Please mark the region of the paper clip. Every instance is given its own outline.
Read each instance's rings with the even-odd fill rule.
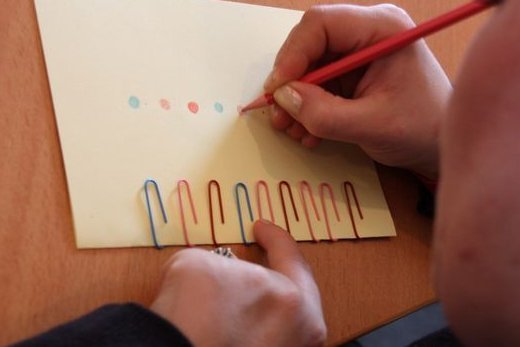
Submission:
[[[243,188],[242,189],[245,193],[248,210],[251,222],[253,222],[254,219],[250,201],[248,190],[245,184],[241,182],[240,182],[235,185],[235,195],[237,207],[238,217],[239,217],[240,229],[243,242],[245,245],[249,245],[249,243],[246,238],[245,233],[243,222],[241,206],[240,199],[239,188]]]
[[[148,189],[148,185],[151,183],[154,186],[158,200],[162,215],[164,223],[167,223],[167,216],[163,204],[160,192],[158,185],[155,180],[151,179],[146,179],[144,183],[144,189],[149,220],[151,233],[154,245],[158,250],[165,246],[160,245],[157,239],[155,229],[151,207]]]
[[[187,246],[191,247],[193,246],[190,242],[186,225],[183,205],[182,198],[181,190],[182,184],[186,187],[188,198],[190,205],[194,222],[196,225],[198,222],[190,189],[189,184],[186,180],[179,180],[177,183],[177,192],[180,211],[181,220],[185,241]]]
[[[291,233],[290,232],[290,228],[287,213],[285,201],[282,187],[286,186],[286,189],[289,193],[289,195],[293,210],[295,217],[296,220],[299,221],[299,218],[294,200],[291,187],[289,183],[286,181],[280,181],[278,187],[279,189],[279,193],[281,201],[284,218],[287,232]]]
[[[260,195],[260,188],[263,187],[265,192],[266,197],[270,215],[271,222],[275,223],[275,220],[272,206],[270,194],[268,186],[266,182],[262,180],[261,180],[257,182],[256,187],[256,193],[259,216],[260,220],[261,219],[263,218],[262,211],[262,207]]]
[[[215,246],[218,246],[216,239],[214,224],[213,212],[212,193],[212,186],[215,186],[217,190],[220,215],[220,219],[222,224],[226,223],[225,222],[222,201],[221,192],[219,183],[215,180],[211,180],[208,185],[209,206],[210,220],[211,234],[213,242]]]
[[[304,212],[308,226],[309,232],[314,242],[319,242],[319,239],[317,239],[314,233],[310,219],[310,218],[305,197],[305,192],[304,194],[305,189],[307,190],[310,197],[311,203],[315,213],[316,217],[317,220],[320,221],[320,219],[313,195],[312,190],[308,182],[306,181],[301,181],[300,184],[300,195],[304,210]]]
[[[343,184],[347,205],[348,210],[352,225],[354,233],[356,238],[360,238],[358,233],[357,230],[353,214],[350,200],[348,190],[349,186],[351,191],[358,211],[361,220],[362,218],[363,220],[363,215],[359,204],[355,190],[351,182],[347,181],[346,180]]]
[[[326,209],[325,198],[325,191],[328,191],[336,217],[336,218],[339,223],[340,219],[337,207],[335,201],[335,199],[332,188],[331,188],[330,184],[326,183],[321,183],[319,187],[320,193],[320,197],[322,208],[328,235],[330,240],[332,241],[336,241],[338,240],[334,237],[333,237],[331,232],[330,225]]]

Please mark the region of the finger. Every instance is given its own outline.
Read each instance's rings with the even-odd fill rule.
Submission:
[[[266,252],[268,264],[271,269],[280,273],[286,276],[299,286],[307,288],[311,284],[315,284],[309,268],[298,248],[296,242],[288,232],[268,221],[260,220],[255,223],[254,228],[254,235],[257,242]]]
[[[163,264],[161,274],[161,284],[170,286],[171,282],[166,280],[169,278],[171,280],[181,271],[185,273],[203,271],[203,273],[211,268],[207,266],[208,262],[205,259],[209,252],[196,248],[188,248],[176,252]]]
[[[377,100],[378,94],[372,94],[370,98],[346,99],[331,94],[319,87],[299,82],[293,82],[276,90],[274,97],[277,104],[284,109],[314,137],[346,142],[363,143],[369,137],[374,137],[380,133],[381,124],[378,124],[377,112],[376,107],[382,102]]]
[[[271,113],[271,123],[274,128],[281,131],[286,131],[295,121],[287,112],[277,105],[273,103]],[[303,135],[297,139],[301,140],[302,145],[307,148],[314,148],[318,146],[321,141],[321,139],[311,134],[305,130]]]
[[[274,104],[272,105],[271,118],[271,123],[273,127],[274,128],[278,130],[283,131],[287,129],[294,121],[294,119],[281,108],[278,105]]]
[[[386,4],[368,7],[351,5],[323,5],[315,6],[305,13],[300,22],[295,26],[282,46],[276,58],[272,72],[264,83],[264,89],[268,92],[272,92],[289,81],[296,80],[305,74],[311,65],[327,53],[337,54],[338,53],[345,54],[369,45],[407,28],[413,27],[414,23],[404,11],[395,6]]]
[[[287,135],[288,135],[293,139],[295,140],[300,141],[307,132],[304,126],[297,122],[293,122],[286,130]]]
[[[309,133],[306,133],[301,140],[302,145],[307,148],[311,149],[316,147],[320,144],[321,140],[321,139]]]

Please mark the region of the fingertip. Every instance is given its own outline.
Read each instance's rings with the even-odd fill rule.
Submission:
[[[264,82],[263,88],[266,93],[270,93],[274,91],[276,87],[276,81],[278,78],[278,72],[275,66],[273,69],[269,74]]]
[[[256,220],[253,227],[255,228],[253,229],[259,228],[263,228],[263,227],[272,225],[272,222],[266,219],[259,219],[257,220]]]
[[[285,130],[294,122],[294,119],[281,108],[278,105],[274,104],[272,105],[271,114],[271,123],[274,129],[282,131]]]
[[[258,239],[257,236],[260,236],[261,239],[263,234],[265,230],[268,230],[273,224],[268,220],[264,219],[260,219],[256,221],[255,222],[253,226],[253,233],[255,237],[256,241]]]
[[[293,124],[289,126],[286,130],[286,132],[289,136],[295,140],[301,140],[303,136],[307,133],[307,131],[300,123],[296,122],[293,123]]]
[[[278,105],[294,118],[298,120],[298,115],[302,106],[303,101],[301,96],[296,89],[292,88],[291,84],[287,84],[275,90],[273,94],[273,98]]]
[[[291,115],[297,123],[301,124],[306,130],[310,134],[317,138],[359,143],[360,135],[367,132],[367,125],[375,121],[365,115],[374,114],[374,109],[380,107],[372,102],[373,98],[369,98],[347,99],[333,94],[325,90],[319,86],[300,82],[291,82],[290,86],[295,92],[291,94],[299,95],[302,101],[301,106],[298,112]],[[305,140],[304,145],[317,146],[317,140],[309,138]]]
[[[269,250],[271,245],[280,243],[280,240],[286,240],[281,243],[288,241],[294,243],[295,242],[291,235],[286,231],[277,225],[268,220],[260,219],[255,222],[253,226],[253,232],[255,239],[263,249]]]
[[[321,143],[321,139],[309,133],[307,133],[302,137],[301,142],[304,147],[311,149],[316,147]]]
[[[269,242],[271,238],[270,235],[272,232],[272,227],[271,229],[272,224],[269,220],[259,219],[254,223],[253,228],[253,234],[256,242],[265,250],[269,248]]]
[[[262,249],[266,252],[269,268],[285,275],[298,284],[303,287],[308,287],[309,283],[313,283],[312,275],[306,262],[298,247],[296,242],[289,232],[274,224],[268,221],[260,220],[254,224],[254,235],[256,241]]]

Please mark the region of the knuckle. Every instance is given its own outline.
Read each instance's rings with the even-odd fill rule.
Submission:
[[[330,127],[326,116],[318,116],[318,113],[313,113],[306,117],[305,118],[305,127],[309,133],[317,137],[324,138],[328,138],[330,131]]]
[[[305,339],[307,342],[306,346],[322,346],[326,339],[327,335],[327,331],[325,323],[322,317],[314,317],[302,316],[302,314],[305,310],[305,306],[308,304],[305,299],[305,296],[297,286],[291,285],[286,285],[281,290],[279,286],[275,291],[271,292],[272,303],[278,312],[285,321],[296,321],[305,330]]]
[[[308,334],[309,346],[321,346],[325,343],[327,336],[327,329],[323,320],[319,320],[312,324],[306,329]]]
[[[411,28],[415,26],[414,22],[406,11],[402,8],[393,4],[386,3],[382,4],[376,6],[376,7],[382,16],[390,20],[393,27],[397,30],[402,30]]]
[[[324,16],[325,12],[326,6],[322,5],[313,5],[303,14],[301,22],[305,23],[308,22],[313,22],[319,20]]]
[[[255,264],[251,264],[249,265],[253,265],[250,269],[251,274],[252,275],[247,278],[249,286],[252,288],[266,288],[266,283],[269,283],[271,276],[271,275],[267,269],[259,265]]]
[[[204,258],[201,255],[202,250],[194,249],[187,249],[176,252],[165,265],[164,271],[167,275],[172,276],[178,276],[182,275],[196,271],[199,271],[201,267],[204,268],[203,261]]]
[[[306,127],[310,134],[317,137],[325,137],[324,134],[323,127],[320,121],[314,120],[309,120],[311,121],[307,122]]]
[[[283,289],[276,290],[275,292],[271,293],[272,298],[278,308],[286,315],[290,317],[297,315],[299,311],[300,311],[304,304],[304,298],[302,294],[296,286],[291,285],[287,286]]]

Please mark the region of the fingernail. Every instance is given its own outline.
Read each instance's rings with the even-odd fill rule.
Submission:
[[[278,78],[278,74],[276,69],[273,69],[270,73],[266,79],[264,83],[264,90],[267,92],[271,92]]]
[[[266,219],[259,219],[259,222],[263,224],[272,224],[272,222]]]
[[[292,88],[288,86],[284,86],[274,91],[274,98],[277,104],[290,114],[293,116],[297,116],[299,114],[302,104],[302,97],[297,91]]]
[[[271,110],[270,110],[272,118],[275,119],[276,119],[282,116],[283,111],[284,112],[277,104],[273,103],[271,106]]]

